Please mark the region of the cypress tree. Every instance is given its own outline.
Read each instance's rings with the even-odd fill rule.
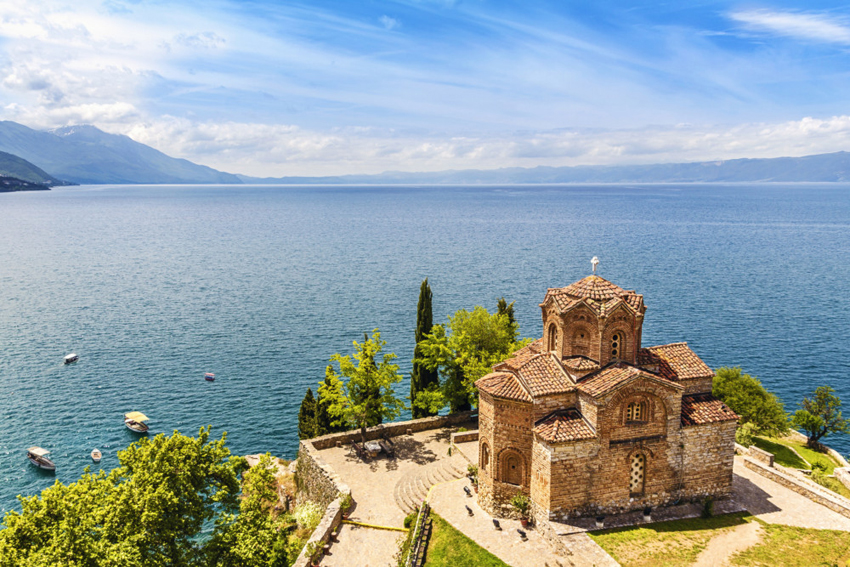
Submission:
[[[509,305],[504,297],[501,297],[497,303],[497,310],[498,314],[506,314],[514,334],[514,340],[518,339],[518,332],[519,328],[514,315],[514,304],[513,300]]]
[[[426,390],[432,385],[439,385],[438,370],[428,370],[420,361],[421,355],[419,343],[424,339],[425,335],[431,333],[433,324],[432,303],[433,294],[426,278],[421,284],[417,310],[417,322],[415,334],[416,343],[411,374],[411,389],[410,396],[413,419],[429,416],[434,414],[423,409],[417,408],[415,404],[416,396],[419,391]]]
[[[316,427],[316,415],[317,405],[311,389],[309,387],[299,409],[299,425],[298,427],[299,439],[309,439],[317,436]]]

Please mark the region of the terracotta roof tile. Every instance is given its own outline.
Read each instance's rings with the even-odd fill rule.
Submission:
[[[522,382],[527,388],[533,397],[570,391],[575,387],[573,383],[565,374],[552,353],[545,353],[534,356],[517,368],[517,373]]]
[[[478,380],[475,384],[479,390],[482,390],[496,397],[501,398],[525,402],[531,402],[532,398],[514,375],[506,372],[495,372],[489,374]]]
[[[599,369],[599,365],[596,361],[581,355],[573,356],[562,359],[562,363],[569,369],[579,371],[590,371]]]
[[[577,409],[571,408],[553,413],[539,421],[533,430],[544,440],[550,442],[561,442],[595,438],[596,434],[592,427],[585,421],[580,413]]]
[[[639,313],[643,310],[643,297],[633,291],[624,289],[596,275],[592,275],[563,288],[548,288],[544,303],[551,298],[562,314],[579,303],[585,303],[599,315],[604,316],[623,303]]]
[[[661,380],[667,383],[674,388],[682,389],[682,386],[644,371],[641,369],[622,362],[618,362],[586,376],[578,382],[578,389],[594,397],[598,397],[615,389],[621,384],[635,377],[641,376],[647,378],[655,380]]]
[[[737,420],[738,416],[722,402],[710,394],[695,394],[682,397],[681,406],[681,420],[682,426],[691,426],[717,422]]]
[[[639,365],[645,367],[657,367],[656,373],[668,379],[675,380],[683,380],[714,377],[714,372],[688,346],[686,342],[680,342],[646,348],[641,349],[638,358]]]
[[[533,357],[544,352],[543,347],[543,338],[536,340],[522,348],[514,352],[511,357],[500,363],[493,366],[494,370],[505,370],[516,371],[524,364]]]
[[[641,374],[640,369],[624,364],[619,364],[604,368],[597,372],[591,374],[579,381],[578,388],[582,391],[594,397],[609,391],[621,383]]]

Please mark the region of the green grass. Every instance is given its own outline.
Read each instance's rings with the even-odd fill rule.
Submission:
[[[783,466],[793,468],[811,470],[809,463],[822,463],[826,468],[825,475],[832,475],[839,463],[829,455],[812,450],[803,443],[788,439],[768,438],[756,436],[753,443],[758,447],[773,454],[775,462]],[[850,498],[850,491],[838,479],[827,479],[826,483],[819,484],[846,498]],[[788,447],[792,447],[803,457],[804,461]]]
[[[808,529],[760,522],[763,528],[762,539],[760,543],[732,557],[731,564],[736,566],[759,567],[771,567],[779,565],[787,567],[846,566],[850,560],[850,533],[841,531]]]
[[[757,447],[766,451],[774,455],[774,461],[778,464],[786,467],[800,469],[810,469],[811,467],[785,444],[777,439],[770,439],[758,436],[753,438],[754,443]]]
[[[691,565],[713,537],[728,530],[752,520],[752,516],[743,512],[734,514],[722,515],[704,519],[700,518],[662,522],[637,527],[617,528],[589,533],[590,537],[615,559],[625,567],[683,567]]]
[[[509,567],[509,566],[457,530],[436,514],[432,512],[433,529],[430,541],[425,555],[425,567]]]

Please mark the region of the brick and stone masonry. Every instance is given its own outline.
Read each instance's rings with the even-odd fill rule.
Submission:
[[[530,496],[534,518],[545,522],[574,516],[608,514],[710,497],[723,498],[731,493],[735,432],[738,416],[710,394],[713,372],[684,342],[643,348],[641,342],[645,307],[642,295],[624,289],[594,274],[564,288],[549,289],[541,305],[544,337],[521,349],[476,383],[479,390],[479,504],[496,516],[516,516],[509,502],[518,492]]]

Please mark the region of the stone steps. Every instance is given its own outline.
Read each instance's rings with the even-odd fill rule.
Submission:
[[[459,456],[453,456],[449,458],[440,460],[421,467],[406,474],[397,482],[393,492],[395,502],[404,513],[409,513],[419,506],[427,496],[431,487],[436,484],[453,480],[463,477],[466,473],[466,461]]]

